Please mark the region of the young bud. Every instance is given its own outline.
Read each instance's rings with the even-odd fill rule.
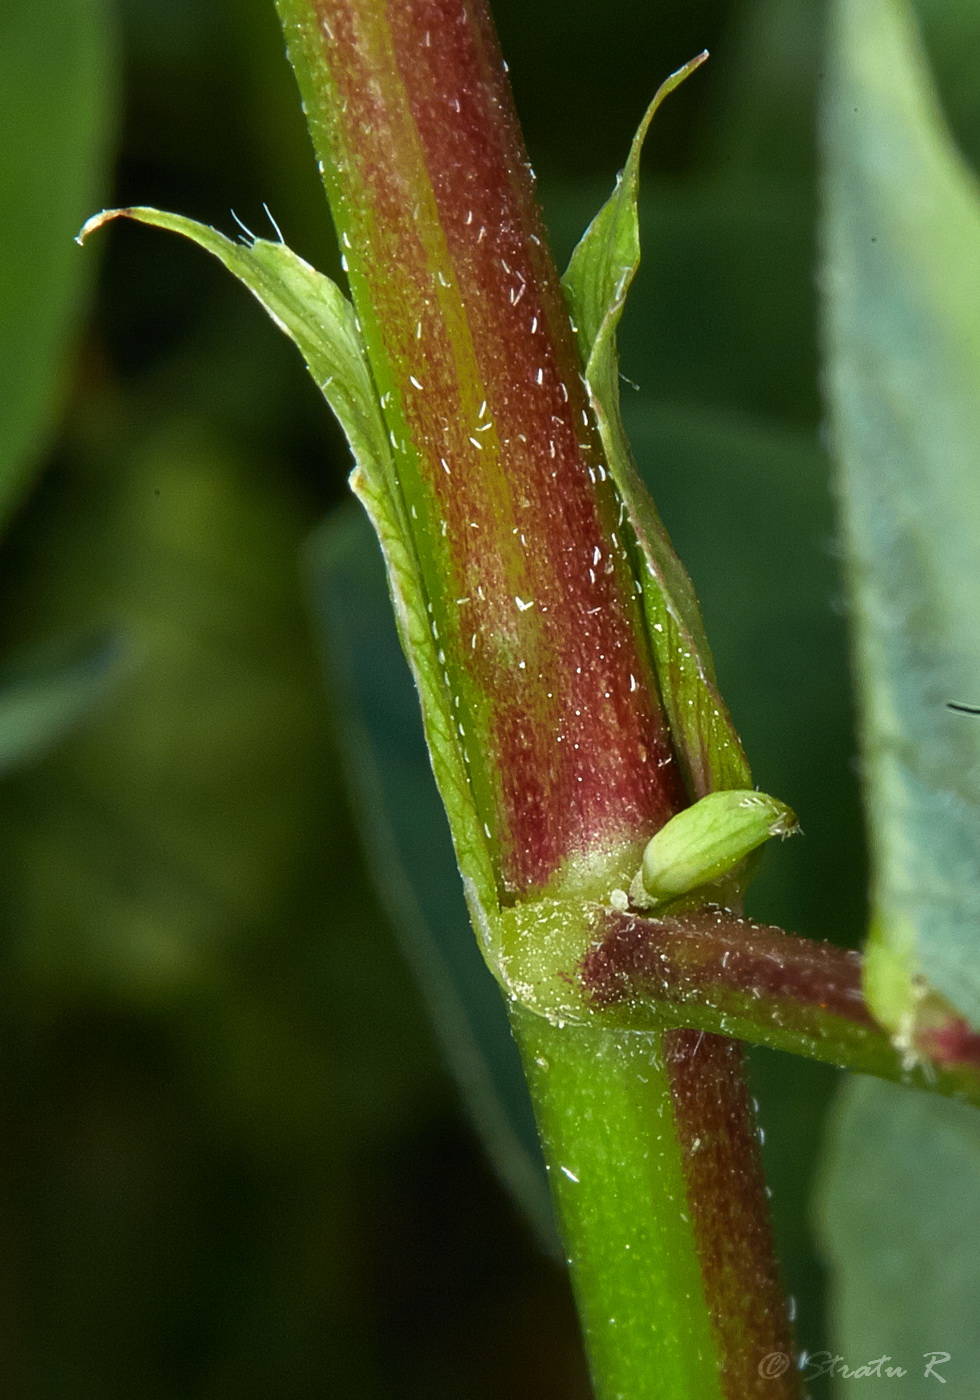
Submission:
[[[787,837],[799,830],[795,815],[786,805],[765,794],[751,790],[727,790],[710,793],[668,821],[647,845],[641,867],[629,892],[633,904],[644,909],[669,901],[721,879],[771,836]]]

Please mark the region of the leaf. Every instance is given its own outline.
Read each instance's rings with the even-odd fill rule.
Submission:
[[[867,970],[869,1001],[895,1034],[909,1033],[923,977],[976,1026],[980,1026],[980,789],[980,721],[947,709],[948,702],[979,703],[980,686],[980,209],[975,182],[947,135],[909,12],[899,0],[837,0],[833,13],[832,78],[826,111],[826,347],[855,640],[872,867],[873,928]]]
[[[114,111],[110,14],[104,0],[6,0],[0,8],[0,232],[0,525],[8,519],[29,483],[55,419],[65,385],[67,348],[77,320],[81,293],[90,273],[70,242],[86,207],[90,207],[104,178]]]
[[[977,84],[975,56],[980,46],[980,12],[974,0],[915,0],[914,9],[940,90],[944,112],[958,143],[969,161],[975,166],[980,162],[980,89]]]
[[[467,929],[468,915],[443,804],[433,781],[415,695],[399,647],[386,590],[383,565],[364,519],[347,508],[337,511],[311,539],[306,551],[313,609],[318,622],[343,736],[349,776],[378,888],[426,1002],[445,1055],[493,1164],[528,1216],[549,1253],[558,1252],[550,1198],[525,1080],[499,991]]]
[[[496,893],[482,830],[479,826],[427,610],[421,571],[414,553],[375,388],[351,304],[331,280],[314,269],[283,244],[255,238],[242,245],[192,220],[145,207],[105,211],[89,220],[79,234],[79,240],[116,217],[125,217],[183,234],[218,258],[254,295],[280,329],[297,344],[313,378],[336,415],[348,439],[356,464],[350,483],[370,515],[385,557],[399,634],[419,692],[432,763],[452,822],[459,868],[487,910],[495,906]]]
[[[668,719],[689,788],[696,798],[718,788],[752,787],[747,761],[716,687],[713,666],[693,588],[636,469],[620,416],[616,331],[640,257],[637,200],[640,152],[645,134],[660,103],[707,55],[702,54],[665,81],[644,117],[612,196],[598,213],[573,254],[563,282],[583,358],[587,385],[606,454],[608,467],[624,503],[635,540],[647,628]]]
[[[737,11],[725,44],[722,102],[714,108],[709,147],[711,165],[719,182],[745,188],[749,181],[758,188],[743,191],[750,199],[767,182],[784,181],[796,184],[796,198],[810,199],[810,189],[803,190],[801,175],[810,188],[816,153],[814,140],[815,90],[823,52],[824,7],[791,0],[755,0]],[[769,249],[759,250],[770,259],[771,270],[777,273]],[[736,343],[744,341],[738,327]]]
[[[851,1369],[886,1354],[909,1371],[907,1378],[861,1377],[860,1394],[935,1395],[939,1376],[951,1386],[948,1395],[972,1395],[980,1368],[980,1233],[980,1117],[975,1108],[880,1081],[859,1078],[847,1085],[831,1118],[815,1215],[836,1290],[833,1348]],[[929,1378],[927,1353],[949,1353]],[[851,1382],[840,1381],[840,1394],[852,1394]]]
[[[6,662],[0,670],[0,775],[43,754],[107,697],[118,678],[123,652],[120,638],[110,633],[83,641],[36,648]]]

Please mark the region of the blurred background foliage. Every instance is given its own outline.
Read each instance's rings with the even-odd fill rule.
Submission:
[[[296,356],[240,289],[189,245],[144,229],[116,227],[79,252],[70,237],[101,204],[154,203],[233,231],[231,212],[262,233],[267,203],[292,247],[330,273],[338,263],[271,0],[8,0],[0,12],[0,511],[10,517],[0,556],[0,831],[0,970],[0,1369],[4,1394],[49,1400],[359,1396],[364,1400],[578,1400],[588,1394],[565,1282],[503,1190],[472,1133],[363,852],[342,771],[343,697],[321,669],[299,558],[304,540],[345,498],[346,450]],[[820,443],[815,271],[815,97],[821,74],[820,0],[537,0],[493,3],[559,260],[563,263],[623,161],[634,126],[661,77],[705,46],[713,60],[667,104],[648,145],[643,196],[645,262],[622,336],[626,405],[640,463],[701,595],[721,678],[761,785],[798,809],[807,838],[777,853],[752,891],[755,913],[810,935],[854,943],[862,934],[864,869],[828,467]],[[780,1241],[803,1346],[824,1339],[822,1274],[808,1225],[807,1198],[833,1071],[761,1052],[752,1057]],[[921,0],[919,8],[949,115],[967,155],[980,154],[980,108],[972,61],[980,28],[972,0]]]

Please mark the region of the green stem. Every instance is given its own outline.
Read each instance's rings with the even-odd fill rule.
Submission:
[[[494,973],[506,984],[502,945],[509,934],[534,941],[551,915],[573,941],[589,923],[586,908],[635,871],[646,839],[689,802],[664,713],[641,608],[634,555],[623,537],[623,505],[606,465],[566,305],[544,236],[502,62],[484,0],[277,0],[348,269],[353,302],[392,447],[390,492],[403,548],[411,553],[446,688],[465,794],[442,787],[464,871],[469,857],[457,809],[471,801],[494,875],[493,891],[468,889],[475,923]],[[757,1144],[737,1045],[723,1038],[675,1030],[657,1038],[555,1023],[512,1007],[552,1172],[600,1397],[742,1400],[797,1394],[795,1367],[778,1381],[760,1377],[759,1362],[771,1352],[789,1356],[788,1326],[778,1286]]]
[[[740,1046],[721,1037],[685,1032],[642,1034],[578,1025],[556,1026],[513,1002],[510,1012],[534,1100],[598,1400],[741,1400],[758,1395],[780,1400],[799,1394],[795,1364],[771,1363],[772,1376],[759,1372],[767,1357],[792,1357],[793,1351],[773,1258],[752,1116],[744,1089],[730,1090],[740,1079]]]
[[[537,906],[510,911],[502,922],[501,971],[507,992],[528,1010],[550,1021],[648,1033],[679,1028],[719,1034],[980,1104],[980,1039],[951,1006],[925,987],[903,1038],[892,1037],[871,1014],[863,992],[863,960],[858,953],[750,921],[713,905],[655,918],[592,901],[581,901],[571,916],[563,903],[540,901]]]

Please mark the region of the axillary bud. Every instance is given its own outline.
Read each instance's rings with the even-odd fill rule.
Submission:
[[[671,819],[649,842],[643,854],[642,865],[629,891],[632,905],[646,909],[665,903],[720,880],[771,836],[787,837],[799,829],[794,812],[783,803],[755,790],[729,790],[710,793]]]

